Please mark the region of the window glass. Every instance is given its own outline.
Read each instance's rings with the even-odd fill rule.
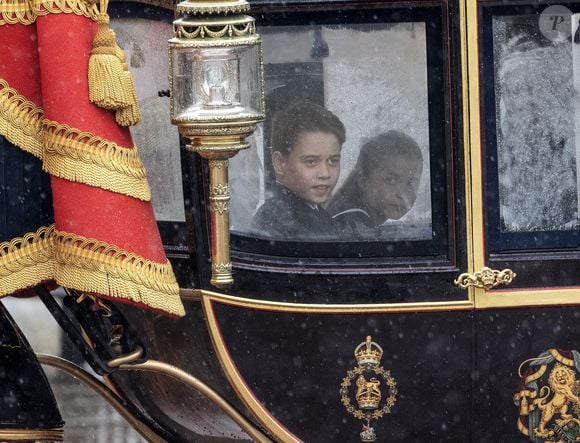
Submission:
[[[541,31],[542,9],[520,8],[489,9],[484,16],[486,26],[483,36],[487,55],[484,59],[483,81],[486,111],[485,132],[487,175],[486,195],[488,207],[488,221],[489,243],[492,251],[580,246],[578,212],[580,195],[578,191],[578,166],[580,147],[580,124],[577,116],[580,111],[580,39],[577,33],[579,14],[572,14],[567,17],[567,32],[555,37]]]
[[[428,239],[432,238],[429,154],[429,135],[425,22],[366,24],[346,26],[320,26],[260,27],[264,42],[266,94],[270,120],[254,138],[254,148],[232,160],[232,230],[261,237],[284,240],[305,239],[314,240],[393,239]],[[334,133],[333,124],[344,126],[344,144]],[[289,154],[273,144],[288,144]],[[324,108],[308,107],[309,102]]]
[[[116,34],[118,43],[124,51],[131,72],[135,81],[142,118],[141,123],[130,128],[135,144],[139,149],[141,158],[147,171],[152,194],[152,202],[157,221],[185,222],[184,202],[182,185],[179,136],[177,128],[171,124],[169,117],[169,87],[167,67],[167,42],[173,35],[171,21],[161,21],[158,16],[154,18],[126,17],[115,18],[112,25]],[[171,14],[167,11],[166,15],[170,18]],[[154,16],[154,11],[150,10],[150,14]]]
[[[335,11],[331,15],[322,11],[304,12],[269,13],[257,18],[264,49],[266,120],[251,137],[251,148],[240,153],[230,160],[232,250],[278,256],[339,257],[356,256],[448,256],[451,200],[448,191],[451,181],[449,163],[451,155],[448,85],[449,78],[448,51],[442,19],[443,7],[408,7]]]

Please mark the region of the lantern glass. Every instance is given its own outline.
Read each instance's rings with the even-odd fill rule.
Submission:
[[[172,47],[171,51],[173,75],[173,120],[186,122],[191,121],[222,119],[240,119],[258,116],[263,113],[263,102],[261,92],[261,57],[260,44],[253,45],[214,47]]]

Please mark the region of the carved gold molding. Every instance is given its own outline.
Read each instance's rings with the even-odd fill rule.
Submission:
[[[505,269],[500,271],[485,267],[481,270],[472,274],[468,273],[464,273],[460,275],[454,280],[454,284],[462,289],[466,289],[470,287],[482,288],[488,290],[496,287],[500,285],[507,285],[511,283],[517,274],[510,269]]]
[[[217,0],[202,2],[196,2],[189,0],[191,1],[184,1],[177,4],[176,11],[176,15],[187,14],[194,16],[198,15],[211,14],[211,15],[220,13],[227,14],[240,14],[246,12],[250,9],[249,3],[245,0]]]
[[[339,314],[360,313],[430,312],[460,310],[468,310],[473,309],[473,304],[470,300],[438,302],[386,303],[346,304],[301,303],[267,300],[268,294],[259,294],[265,298],[258,299],[229,295],[202,289],[183,289],[182,296],[184,300],[197,300],[201,299],[210,303],[215,302],[238,307],[276,312]]]
[[[224,21],[207,26],[207,24],[199,24],[194,26],[176,25],[175,30],[175,35],[181,38],[194,39],[220,39],[225,38],[248,37],[256,34],[256,30],[254,22],[250,21],[239,23],[238,21],[229,23],[227,21]]]

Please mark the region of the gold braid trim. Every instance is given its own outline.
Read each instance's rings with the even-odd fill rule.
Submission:
[[[54,229],[54,225],[42,227],[35,232],[26,234],[22,237],[16,238],[9,242],[0,243],[0,296],[4,296],[26,288],[34,286],[44,281],[53,280],[55,273],[55,264],[53,258],[54,241],[52,236]]]
[[[179,296],[179,289],[170,263],[161,264],[150,261],[115,246],[92,239],[55,230],[54,225],[50,225],[11,241],[0,243],[0,297],[37,285],[44,281],[54,280],[60,285],[81,291],[121,298],[178,316],[183,316],[185,312]]]
[[[44,134],[43,169],[55,176],[69,180],[83,183],[147,201],[151,200],[151,192],[146,177],[145,170],[140,160],[137,148],[125,148],[87,132],[82,132],[67,125],[47,120],[43,121]]]
[[[32,0],[8,2],[5,0],[0,0],[0,26],[18,24],[29,25],[34,23],[38,17],[56,13],[70,13],[89,18],[96,21],[99,12],[98,5],[85,0]]]
[[[183,316],[185,312],[179,296],[179,289],[170,263],[160,264],[145,259],[120,248],[100,241],[60,231],[55,231],[56,259],[57,264],[56,275],[56,282],[63,286],[73,288],[80,291],[107,295],[113,298],[118,297],[178,316]]]
[[[11,88],[5,80],[0,79],[0,135],[6,137],[9,141],[15,145],[39,158],[42,158],[42,128],[43,110]]]

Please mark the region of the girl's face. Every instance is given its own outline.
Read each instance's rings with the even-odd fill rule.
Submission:
[[[363,200],[367,208],[371,209],[375,216],[382,219],[381,223],[389,219],[398,220],[410,210],[416,199],[422,171],[422,160],[404,155],[391,156],[371,171],[369,175],[361,178],[360,187],[363,192]]]

